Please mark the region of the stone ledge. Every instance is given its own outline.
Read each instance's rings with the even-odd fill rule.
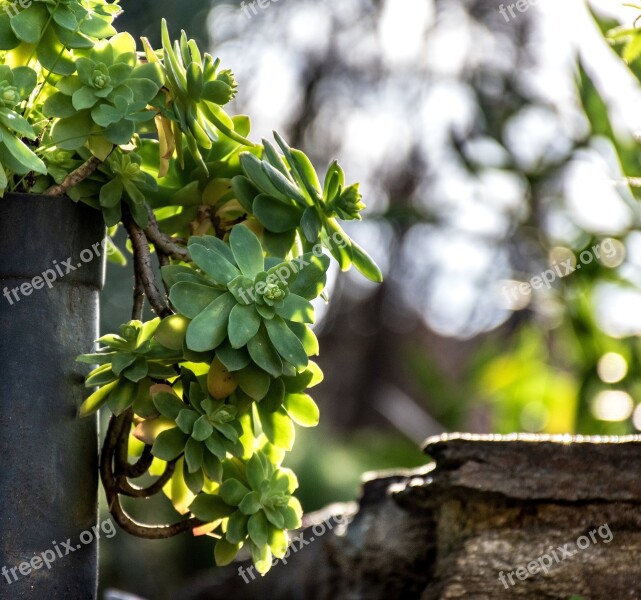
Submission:
[[[366,474],[356,512],[352,505],[339,505],[308,517],[310,525],[327,519],[330,514],[349,514],[349,526],[334,529],[290,557],[287,565],[277,565],[266,577],[246,584],[237,575],[238,566],[205,578],[193,587],[171,596],[180,600],[207,600],[231,594],[240,599],[384,600],[391,599],[450,600],[567,599],[576,594],[588,600],[641,597],[641,435],[618,438],[520,435],[508,436],[480,436],[459,434],[429,438],[424,449],[435,461],[420,469]],[[555,561],[546,574],[531,573],[521,581],[516,570],[592,533],[596,541],[565,560]],[[608,542],[594,532],[606,526],[612,537]],[[501,584],[501,572],[508,584]],[[512,574],[512,585],[506,575]]]

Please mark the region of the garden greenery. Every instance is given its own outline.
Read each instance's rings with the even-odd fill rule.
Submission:
[[[0,193],[21,192],[69,197],[100,210],[111,233],[122,224],[129,235],[135,270],[132,320],[122,325],[119,332],[99,338],[97,350],[77,359],[95,367],[86,378],[87,388],[97,388],[81,406],[81,417],[105,408],[112,413],[101,454],[100,470],[111,513],[125,530],[146,538],[165,538],[188,530],[216,537],[215,562],[224,566],[246,545],[260,573],[268,572],[273,557],[284,557],[288,544],[287,530],[301,527],[301,507],[294,495],[297,477],[281,463],[294,444],[296,428],[317,425],[320,411],[306,391],[322,381],[322,372],[310,358],[318,354],[312,300],[323,296],[331,256],[344,271],[353,265],[372,281],[381,281],[381,273],[365,251],[349,238],[338,221],[358,219],[364,206],[357,185],[347,185],[342,168],[334,161],[321,181],[307,156],[275,134],[275,141],[256,145],[248,140],[250,121],[245,115],[230,116],[224,108],[237,92],[234,75],[184,34],[173,42],[163,21],[161,49],[115,30],[112,23],[121,10],[116,3],[102,0],[33,0],[25,9],[0,13]],[[145,498],[164,492],[184,519],[171,525],[149,526],[134,522],[123,509],[120,497]],[[162,268],[162,288],[156,280],[151,266],[154,255]],[[145,297],[157,317],[142,323]],[[130,480],[152,475],[157,478],[143,488]]]

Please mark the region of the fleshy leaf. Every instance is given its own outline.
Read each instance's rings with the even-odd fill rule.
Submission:
[[[283,371],[283,366],[282,361],[278,353],[272,345],[268,337],[265,329],[261,327],[256,335],[249,342],[247,346],[250,355],[252,359],[259,367],[275,377],[279,377]]]
[[[318,407],[309,395],[302,393],[290,393],[285,396],[284,407],[291,418],[298,424],[304,427],[313,427],[317,425],[319,421],[319,411]]]
[[[170,300],[177,310],[187,318],[192,319],[199,315],[208,306],[215,300],[223,295],[224,291],[208,286],[193,282],[181,281],[172,286],[170,293]]]
[[[229,565],[235,558],[242,547],[242,543],[232,544],[224,538],[217,540],[214,552],[216,565],[221,566]]]
[[[213,302],[195,318],[193,319],[188,328],[186,339],[187,346],[192,350],[199,352],[203,352],[215,349],[227,336],[229,315],[236,304],[236,301],[230,293],[225,293]]]
[[[118,380],[104,386],[102,386],[87,398],[82,404],[79,410],[79,417],[85,417],[93,414],[101,408],[108,400],[109,395],[118,383]]]
[[[152,451],[153,455],[162,460],[169,461],[173,460],[179,456],[184,451],[186,442],[190,438],[178,428],[174,428],[161,433],[153,444]]]
[[[289,363],[297,368],[307,367],[308,361],[308,357],[304,347],[298,338],[287,326],[282,318],[275,316],[274,318],[265,322],[266,329],[270,340],[280,355]]]
[[[228,333],[231,346],[235,349],[245,346],[258,332],[261,322],[261,318],[257,312],[254,305],[245,306],[238,304],[231,310],[229,318]]]
[[[264,265],[263,250],[257,237],[246,227],[242,225],[237,225],[232,230],[230,237],[230,244],[236,263],[243,274],[248,277],[253,278],[259,273],[264,270]]]

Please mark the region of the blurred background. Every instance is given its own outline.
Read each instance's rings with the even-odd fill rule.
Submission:
[[[637,182],[622,174],[640,176],[641,90],[601,33],[622,21],[631,22],[641,10],[622,8],[619,0],[604,0],[587,6],[580,0],[521,0],[522,11],[494,0],[270,0],[229,3],[200,0],[124,0],[118,27],[158,42],[160,18],[167,17],[172,35],[184,29],[236,74],[240,87],[232,112],[251,114],[254,142],[276,130],[310,155],[320,170],[339,157],[350,181],[360,181],[368,209],[362,222],[350,223],[348,233],[375,257],[387,280],[377,287],[355,273],[332,273],[331,304],[319,306],[320,365],[327,377],[313,392],[322,414],[320,427],[302,431],[288,463],[300,476],[300,498],[307,512],[332,502],[356,499],[362,472],[425,464],[419,445],[428,436],[452,431],[620,434],[641,430],[641,243]],[[102,590],[112,586],[150,599],[175,597],[176,588],[213,568],[213,542],[184,536],[170,542],[141,541],[122,532],[102,543]],[[103,330],[112,331],[130,316],[132,278],[130,267],[110,265],[109,282],[103,296]]]

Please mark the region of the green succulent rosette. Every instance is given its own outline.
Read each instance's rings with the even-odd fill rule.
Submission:
[[[101,187],[99,194],[99,202],[106,226],[113,226],[120,222],[122,215],[122,201],[126,203],[135,222],[143,229],[149,225],[149,215],[145,200],[147,192],[157,190],[157,182],[151,175],[142,169],[142,159],[139,154],[132,152],[128,153],[114,152],[99,169],[109,178],[108,182]]]
[[[13,69],[5,65],[0,65],[0,196],[8,186],[7,170],[18,175],[24,175],[32,171],[43,174],[47,173],[47,167],[35,153],[33,148],[28,146],[21,138],[32,141],[36,139],[36,133],[33,127],[20,113],[18,106],[29,97],[36,85],[37,79],[36,73],[29,67],[18,67]]]
[[[157,458],[170,462],[184,454],[184,478],[193,493],[197,493],[202,490],[205,480],[220,482],[222,477],[222,463],[228,455],[240,457],[244,456],[244,449],[240,441],[243,430],[238,418],[239,414],[238,407],[229,402],[213,399],[202,385],[195,377],[187,375],[183,369],[183,382],[191,380],[184,393],[184,401],[168,386],[158,386],[153,394],[153,403],[162,417],[174,426],[161,432],[154,440],[152,452]]]
[[[14,10],[8,8],[0,13],[0,50],[12,50],[22,43],[32,45],[35,49],[38,61],[46,71],[59,75],[71,75],[75,70],[74,50],[82,51],[93,47],[96,39],[102,39],[115,35],[116,31],[112,25],[114,18],[122,12],[117,2],[105,2],[101,0],[32,0],[25,6],[14,6]]]
[[[313,427],[319,423],[319,408],[307,392],[323,379],[320,369],[311,359],[320,349],[311,327],[315,320],[314,300],[324,295],[331,255],[344,270],[353,265],[374,282],[382,275],[369,256],[343,231],[338,221],[358,220],[364,205],[357,185],[346,185],[344,173],[336,161],[329,166],[322,186],[309,158],[276,135],[277,146],[249,142],[250,120],[244,115],[229,117],[223,109],[237,92],[233,74],[184,35],[171,41],[165,22],[161,29],[162,46],[156,51],[144,37],[142,53],[130,35],[116,33],[110,24],[119,7],[101,0],[36,0],[24,14],[0,18],[0,47],[9,66],[18,65],[28,50],[35,69],[0,65],[0,190],[63,194],[101,210],[111,237],[123,219],[131,239],[149,242],[134,245],[136,276],[153,311],[164,316],[145,323],[133,320],[121,326],[119,334],[100,337],[98,350],[77,359],[93,366],[85,385],[96,389],[80,407],[82,417],[104,407],[114,414],[104,446],[107,493],[115,507],[119,496],[148,498],[162,491],[179,514],[196,516],[166,529],[170,533],[186,528],[216,537],[216,564],[228,564],[245,545],[261,573],[268,572],[273,557],[283,557],[288,545],[287,530],[300,527],[302,510],[293,494],[297,486],[295,475],[280,465],[293,446],[297,427]],[[156,253],[168,294],[155,287],[150,262]],[[128,481],[150,476],[159,478],[145,488]],[[135,315],[141,314],[140,289],[136,288]]]
[[[376,283],[382,281],[382,274],[367,252],[350,238],[338,223],[337,219],[351,220],[360,218],[360,211],[365,208],[357,185],[345,187],[344,172],[335,161],[328,169],[322,188],[313,165],[307,156],[299,150],[290,148],[278,134],[273,134],[283,154],[279,153],[269,141],[263,140],[262,159],[250,152],[240,153],[240,159],[244,174],[233,178],[233,187],[239,201],[247,211],[258,219],[268,232],[265,238],[266,248],[273,254],[284,257],[294,242],[298,232],[304,248],[312,251],[318,244],[327,248],[343,270],[349,269],[352,264],[365,276]]]
[[[215,554],[219,565],[229,564],[244,545],[248,543],[255,565],[260,573],[266,573],[271,567],[272,557],[283,558],[287,551],[289,541],[286,529],[298,529],[301,525],[302,509],[300,503],[292,494],[298,486],[297,478],[291,470],[275,465],[260,450],[247,461],[227,461],[224,466],[224,480],[217,495],[201,494],[190,507],[191,512],[197,517],[207,521],[225,520],[225,535],[216,543]]]
[[[236,82],[230,70],[219,70],[220,61],[206,53],[202,54],[194,40],[189,40],[183,31],[181,38],[172,44],[164,18],[162,24],[162,49],[163,63],[166,74],[166,84],[171,93],[172,101],[170,105],[161,103],[155,104],[165,117],[178,124],[180,131],[187,135],[185,139],[190,152],[204,172],[208,174],[208,167],[204,161],[201,150],[210,150],[219,137],[219,132],[238,143],[250,147],[254,145],[237,131],[235,122],[221,107],[228,103],[236,94]],[[179,163],[184,164],[182,137],[174,132]],[[147,58],[151,64],[156,64],[159,60],[146,40]]]
[[[130,143],[139,124],[153,119],[156,112],[147,108],[164,84],[164,71],[158,64],[140,63],[137,59],[135,39],[128,33],[120,33],[108,39],[98,42],[84,56],[77,59],[75,72],[60,79],[56,85],[57,91],[48,97],[43,107],[44,116],[58,118],[52,131],[52,138],[57,147],[66,150],[76,150],[88,143],[94,154],[104,160],[109,154],[114,145],[124,145]]]
[[[247,355],[263,370],[275,377],[305,368],[308,363],[308,348],[313,334],[305,324],[314,322],[314,309],[309,301],[321,294],[329,264],[328,258],[310,253],[288,262],[264,257],[260,241],[246,226],[240,225],[233,228],[228,245],[216,238],[208,236],[190,238],[189,252],[200,273],[193,277],[183,272],[171,287],[170,300],[177,310],[191,321],[186,331],[186,344],[192,351],[203,352],[213,350],[227,342],[220,361],[233,368],[247,361]]]
[[[88,416],[106,405],[115,414],[120,414],[134,405],[138,414],[148,414],[151,401],[148,391],[154,380],[164,380],[178,375],[173,366],[182,355],[161,345],[152,338],[160,322],[160,317],[143,324],[139,321],[131,321],[120,326],[120,335],[110,334],[97,339],[97,343],[105,345],[95,353],[80,355],[76,361],[97,366],[85,379],[85,386],[89,388],[99,386],[97,390],[84,401],[80,409],[80,416]]]

